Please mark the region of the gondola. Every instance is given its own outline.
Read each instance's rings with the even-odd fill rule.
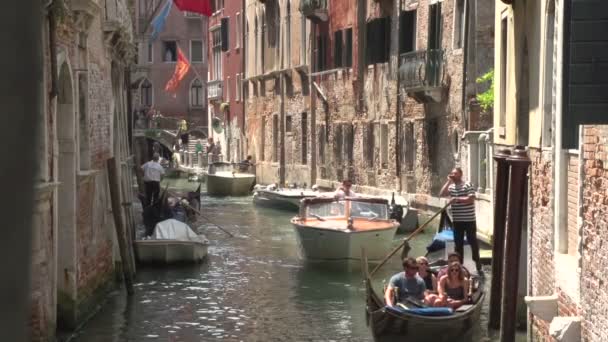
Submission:
[[[474,328],[478,324],[485,296],[483,283],[477,277],[473,282],[474,289],[470,303],[455,310],[447,308],[426,308],[417,303],[409,303],[395,307],[386,307],[384,299],[384,292],[377,293],[372,280],[373,273],[378,267],[369,275],[367,259],[365,256],[363,262],[366,293],[366,317],[368,326],[371,330],[374,341],[380,342],[397,341],[470,341]]]

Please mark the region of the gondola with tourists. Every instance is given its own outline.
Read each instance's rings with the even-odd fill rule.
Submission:
[[[378,281],[374,282],[374,274],[397,252],[402,251],[401,257],[407,256],[409,249],[408,241],[419,232],[423,230],[436,216],[443,212],[447,205],[443,210],[432,217],[389,253],[381,263],[370,272],[368,263],[364,251],[363,265],[364,279],[366,294],[366,319],[375,341],[457,341],[470,340],[475,327],[479,320],[485,295],[482,282],[473,269],[471,275],[472,294],[466,304],[454,309],[447,307],[428,307],[423,302],[409,299],[396,305],[390,306],[386,305],[384,297],[384,291],[380,292]],[[446,253],[434,250],[432,254],[427,254],[432,264],[438,265],[447,264]],[[469,264],[473,261],[465,259],[464,264]]]

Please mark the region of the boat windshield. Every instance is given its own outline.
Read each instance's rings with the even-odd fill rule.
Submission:
[[[388,219],[388,209],[386,204],[354,201],[343,201],[339,201],[309,204],[307,214],[308,217],[327,218],[345,217],[347,214],[347,208],[350,207],[350,216],[354,218],[363,218],[373,220],[377,219],[382,220]]]

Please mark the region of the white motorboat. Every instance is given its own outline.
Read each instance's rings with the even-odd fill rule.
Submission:
[[[174,219],[170,219],[158,223],[155,228],[153,236],[149,239],[135,240],[135,250],[138,261],[142,263],[147,263],[166,264],[183,262],[184,263],[194,263],[202,261],[207,255],[209,242],[204,235],[197,234],[186,224]]]
[[[296,231],[299,244],[304,258],[312,260],[338,260],[361,259],[362,248],[366,250],[368,260],[381,260],[390,248],[399,223],[388,216],[388,200],[373,198],[346,198],[340,201],[334,198],[318,197],[319,198],[304,199],[301,204],[299,216],[294,217],[291,221]]]
[[[235,171],[230,163],[214,163],[209,166],[209,170],[206,176],[207,182],[207,194],[211,196],[248,196],[255,182],[255,175],[247,173],[243,173]]]
[[[312,198],[319,196],[319,192],[307,189],[277,189],[273,187],[263,187],[254,189],[253,202],[257,205],[266,207],[296,211],[299,209],[301,199]]]

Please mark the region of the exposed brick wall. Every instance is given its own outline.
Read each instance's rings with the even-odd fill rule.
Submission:
[[[578,250],[579,228],[578,226],[579,206],[579,158],[578,154],[569,154],[567,158],[567,230],[568,240],[567,244],[568,248],[568,254],[572,255],[576,255]]]
[[[530,148],[530,155],[531,162],[530,171],[530,187],[529,191],[530,203],[529,213],[530,217],[530,243],[531,248],[528,255],[530,266],[529,281],[531,285],[531,296],[544,296],[554,293],[555,289],[554,265],[553,208],[553,199],[551,195],[553,191],[553,166],[551,154],[546,154],[536,149]],[[538,337],[543,337],[539,341],[548,340],[548,323],[530,316],[530,318],[534,326],[534,334]]]
[[[606,154],[608,143],[608,126],[585,126],[584,131],[584,143],[583,147],[584,155],[584,176],[582,180],[583,192],[582,205],[583,211],[582,244],[581,301],[584,320],[583,327],[583,341],[608,341],[608,327],[605,323],[608,319],[608,268],[608,249],[605,241],[608,236],[608,176],[608,164]]]

